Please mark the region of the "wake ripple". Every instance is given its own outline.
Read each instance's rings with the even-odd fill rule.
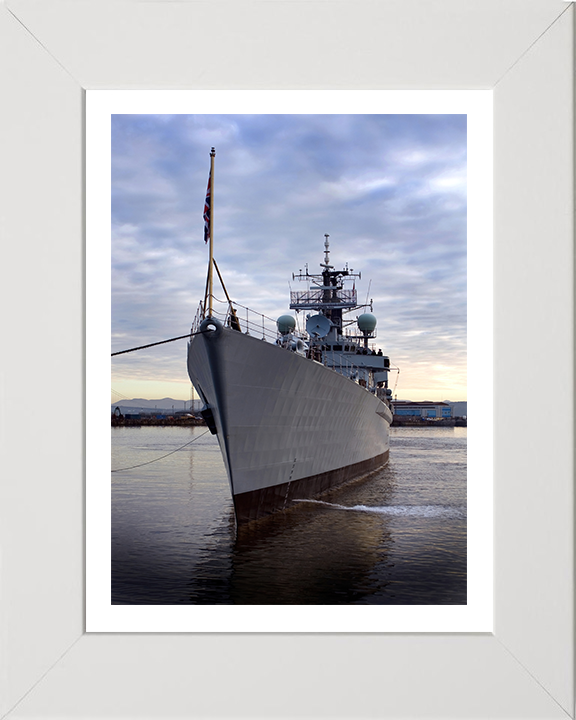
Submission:
[[[395,516],[404,516],[454,518],[466,518],[466,513],[464,509],[445,506],[424,505],[420,506],[370,506],[362,505],[348,506],[311,499],[294,499],[294,502],[305,503],[303,502],[318,504],[340,510],[358,512],[371,513]]]

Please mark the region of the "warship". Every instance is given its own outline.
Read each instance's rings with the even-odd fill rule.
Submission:
[[[213,236],[214,148],[204,211],[205,240],[209,245],[209,263],[205,294],[193,323],[187,350],[188,375],[204,405],[201,413],[211,432],[217,436],[229,482],[238,526],[290,507],[297,500],[316,498],[328,490],[376,471],[389,461],[389,428],[392,421],[389,358],[374,347],[376,321],[371,304],[359,305],[355,283],[362,276],[346,266],[337,270],[330,262],[329,234],[324,236],[324,256],[318,273],[299,271],[292,279],[305,283],[305,290],[290,291],[289,308],[296,312],[278,317],[271,330],[267,318],[230,299],[213,254]],[[226,299],[220,310],[213,291],[214,273],[219,277]],[[246,320],[239,318],[245,309]]]

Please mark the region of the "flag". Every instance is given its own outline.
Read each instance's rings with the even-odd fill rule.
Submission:
[[[210,237],[210,223],[211,201],[211,171],[209,176],[206,196],[203,215],[204,223],[204,238],[206,244]]]

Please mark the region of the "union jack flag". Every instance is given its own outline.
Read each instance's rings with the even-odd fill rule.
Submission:
[[[209,176],[206,196],[203,215],[204,223],[204,238],[206,244],[210,237],[210,223],[211,201],[211,171]]]

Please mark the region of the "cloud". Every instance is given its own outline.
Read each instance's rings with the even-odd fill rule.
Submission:
[[[288,311],[289,286],[299,289],[291,275],[308,263],[311,272],[318,272],[323,256],[324,233],[329,233],[332,263],[363,272],[357,283],[359,297],[373,299],[378,321],[378,341],[385,352],[399,356],[408,365],[424,362],[453,368],[455,377],[465,378],[466,316],[466,116],[360,115],[133,116],[115,115],[112,122],[112,221],[113,351],[186,333],[205,290],[208,251],[203,241],[202,211],[208,176],[210,146],[216,146],[215,197],[215,256],[232,298],[273,318]],[[180,342],[133,354],[114,364],[115,377],[172,378],[177,382],[187,379],[184,343]]]

